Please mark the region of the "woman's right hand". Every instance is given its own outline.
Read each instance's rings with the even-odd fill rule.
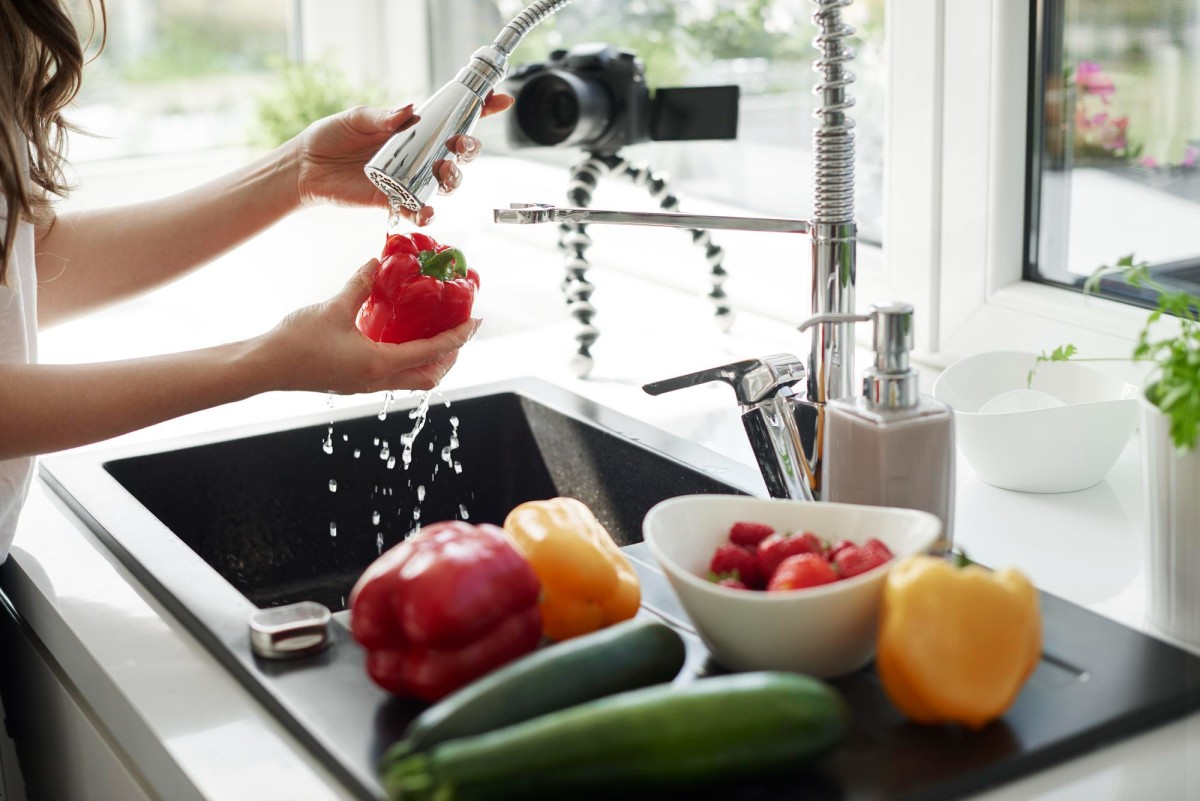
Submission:
[[[369,295],[380,264],[373,258],[357,271],[338,294],[327,301],[292,312],[275,328],[260,338],[261,354],[265,359],[271,390],[306,390],[349,394],[401,389],[428,390],[436,387],[454,363],[459,349],[473,336],[481,321],[473,319],[431,338],[399,344],[376,343],[365,336],[355,326],[357,312]]]

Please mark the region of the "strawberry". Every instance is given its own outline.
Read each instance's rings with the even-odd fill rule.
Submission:
[[[769,525],[753,522],[735,522],[730,530],[729,537],[731,542],[746,547],[754,548],[765,538],[775,533],[774,529]]]
[[[853,547],[856,545],[852,541],[843,539],[835,542],[825,551],[825,558],[829,561],[833,562],[838,553],[848,547]]]
[[[823,554],[823,544],[813,533],[807,531],[802,533],[778,532],[766,538],[759,543],[757,551],[763,575],[768,581],[782,561],[791,556],[807,553]]]
[[[718,586],[742,590],[749,590],[749,587],[737,578],[728,577],[730,578],[723,578],[716,582]]]
[[[788,557],[779,564],[767,587],[768,591],[792,590],[818,586],[838,581],[838,575],[831,564],[826,561],[820,553],[804,553]]]
[[[876,539],[871,539],[860,546],[853,545],[839,551],[833,562],[842,578],[849,578],[866,572],[887,562],[894,557],[886,545]]]
[[[730,576],[738,579],[749,588],[760,589],[765,585],[765,579],[757,556],[754,550],[730,543],[722,543],[715,551],[709,566],[710,571],[718,576]]]

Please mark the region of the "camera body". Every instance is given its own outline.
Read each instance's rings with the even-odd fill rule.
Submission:
[[[646,84],[644,63],[634,52],[604,44],[584,44],[552,52],[546,62],[523,65],[514,70],[502,88],[517,99],[508,124],[508,140],[514,147],[576,147],[595,153],[615,153],[622,147],[651,140],[736,139],[738,86],[659,88],[652,97]]]

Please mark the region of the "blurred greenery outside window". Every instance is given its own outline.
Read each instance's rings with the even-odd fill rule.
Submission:
[[[86,66],[82,90],[69,116],[90,135],[71,137],[71,159],[78,162],[253,145],[269,147],[297,133],[311,121],[356,103],[377,100],[377,90],[352,86],[337,66],[323,59],[300,65],[288,60],[292,38],[292,0],[107,0],[107,39],[103,53]],[[88,0],[69,0],[78,29],[85,33],[92,27]]]

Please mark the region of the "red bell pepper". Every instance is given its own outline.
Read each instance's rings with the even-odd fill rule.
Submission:
[[[374,285],[357,318],[357,326],[364,335],[377,342],[399,343],[427,338],[459,325],[469,319],[475,295],[480,283],[478,272],[467,267],[465,256],[456,248],[439,244],[429,236],[414,232],[410,235],[391,235],[387,239]]]
[[[434,701],[501,665],[536,649],[541,637],[542,617],[538,600],[542,588],[535,572],[498,526],[453,521],[431,524],[380,556],[361,576],[350,594],[352,636],[367,650],[367,672],[378,685],[392,693]]]

